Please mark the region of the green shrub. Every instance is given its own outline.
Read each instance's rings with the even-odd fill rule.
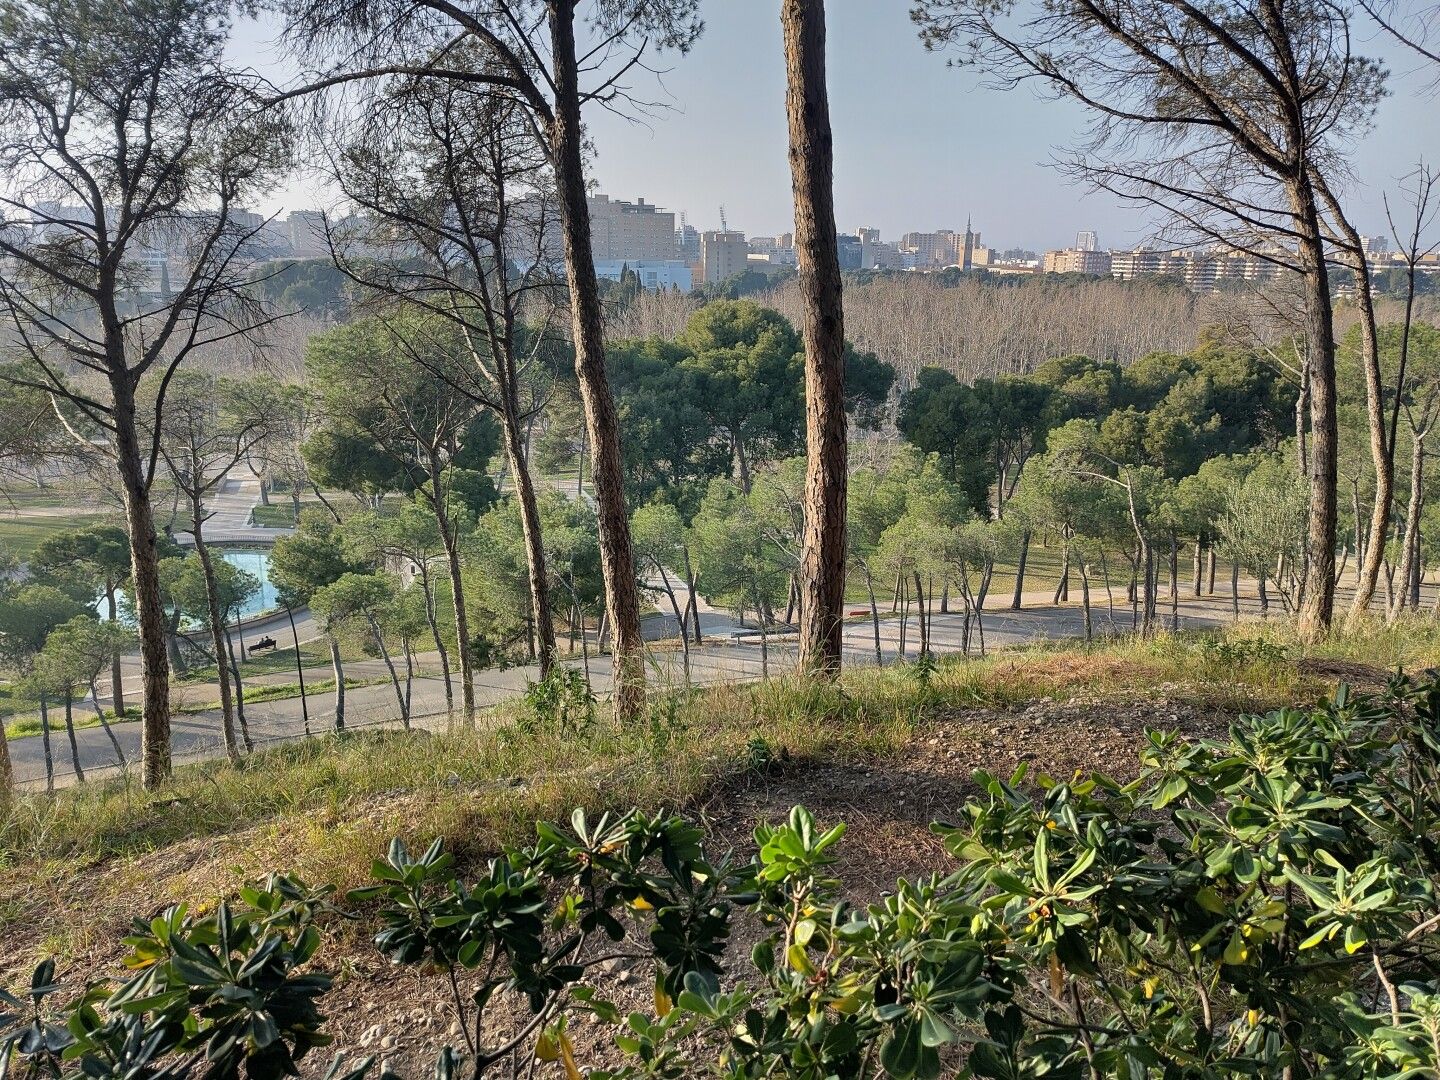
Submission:
[[[543,730],[583,737],[595,723],[597,699],[583,673],[571,667],[556,664],[544,679],[529,682],[523,696],[518,725],[527,733]]]
[[[800,806],[783,825],[756,828],[757,854],[747,866],[707,854],[699,830],[675,815],[573,816],[569,829],[540,823],[535,845],[507,851],[473,881],[460,880],[439,841],[415,858],[397,841],[352,903],[381,902],[376,946],[393,960],[481,978],[474,996],[453,999],[466,1045],[443,1050],[436,1076],[528,1076],[536,1062],[560,1062],[569,1078],[581,1075],[569,1019],[586,1012],[613,1043],[608,1069],[591,1070],[592,1079],[939,1076],[1237,1080],[1242,1077],[1387,1078],[1435,1076],[1440,1064],[1440,681],[1417,685],[1398,677],[1378,698],[1355,698],[1344,688],[1317,708],[1239,717],[1224,738],[1197,741],[1157,730],[1145,735],[1138,780],[976,775],[982,791],[957,823],[933,826],[959,865],[910,881],[864,909],[848,901],[834,864],[845,826],[822,827]],[[91,989],[65,1011],[46,1013],[53,968],[36,972],[37,994],[1,1038],[32,1076],[182,1077],[202,1063],[207,1077],[274,1076],[325,1040],[315,1002],[328,984],[323,975],[295,973],[315,953],[326,894],[275,878],[204,920],[175,909],[128,941],[139,975]],[[654,1007],[625,1014],[606,998],[601,966],[618,955],[654,971]],[[763,935],[737,970],[721,964],[739,910],[752,910]]]

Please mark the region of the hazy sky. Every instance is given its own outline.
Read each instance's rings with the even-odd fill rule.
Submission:
[[[974,72],[946,67],[944,56],[925,53],[909,20],[907,0],[830,0],[828,71],[834,133],[837,224],[843,232],[874,225],[891,241],[907,230],[963,229],[967,214],[990,246],[1068,247],[1078,229],[1097,229],[1102,247],[1123,247],[1147,238],[1154,228],[1107,196],[1087,194],[1046,164],[1085,127],[1085,114],[1077,105],[1041,99],[1028,89],[1006,92],[988,88]],[[597,190],[625,199],[641,198],[687,215],[697,229],[718,228],[722,203],[730,226],[752,235],[770,235],[791,229],[791,195],[786,150],[783,65],[777,0],[705,0],[706,33],[688,56],[662,56],[659,83],[645,74],[633,80],[638,96],[668,99],[670,107],[654,116],[630,121],[593,107],[586,116],[598,153],[591,170]],[[1384,58],[1392,70],[1392,95],[1381,104],[1376,127],[1353,154],[1360,184],[1348,197],[1353,219],[1362,233],[1385,231],[1380,196],[1420,158],[1440,162],[1440,97],[1423,93],[1432,77],[1379,37],[1361,37],[1356,50]],[[253,47],[256,66],[267,66],[264,27],[245,28],[239,53]],[[290,206],[315,201],[303,184],[283,196]]]

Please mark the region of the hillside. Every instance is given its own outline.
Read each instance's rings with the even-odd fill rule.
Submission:
[[[834,689],[781,681],[748,688],[720,688],[654,706],[648,724],[619,734],[600,719],[577,725],[515,711],[490,729],[436,734],[370,734],[291,745],[255,755],[239,771],[217,763],[181,768],[173,784],[154,796],[115,781],[21,801],[3,826],[4,875],[0,875],[0,986],[23,986],[37,958],[55,955],[66,993],[117,968],[125,950],[119,940],[133,917],[151,918],[178,901],[202,911],[273,869],[350,889],[368,882],[372,862],[397,835],[415,852],[441,835],[463,873],[474,874],[504,845],[528,842],[537,820],[566,820],[572,810],[679,809],[701,824],[707,845],[751,858],[755,823],[783,821],[791,805],[805,804],[824,828],[843,820],[851,827],[833,871],[856,902],[874,902],[900,879],[954,866],[929,823],[960,818],[964,802],[977,796],[976,768],[1007,776],[1019,768],[1064,779],[1101,770],[1124,782],[1139,772],[1137,753],[1147,727],[1177,731],[1187,739],[1221,735],[1237,713],[1313,704],[1343,680],[1368,691],[1382,687],[1390,665],[1423,666],[1435,657],[1436,628],[1418,623],[1332,642],[1318,655],[1253,624],[1225,637],[1179,636],[1095,646],[1031,648],[974,660],[849,673]],[[326,923],[322,966],[340,977],[321,1003],[339,1051],[380,1054],[407,1077],[426,1074],[440,1045],[459,1039],[441,976],[388,965],[369,942],[376,916],[361,904],[358,919]],[[639,1007],[650,997],[649,975],[620,960],[601,975],[613,997]],[[760,928],[741,923],[735,937],[748,946]],[[327,1050],[304,1062],[308,1074],[331,1059]],[[580,1027],[574,1043],[595,1052]]]

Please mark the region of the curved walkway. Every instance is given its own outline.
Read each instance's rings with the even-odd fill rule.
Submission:
[[[690,649],[691,680],[695,685],[748,681],[791,671],[797,658],[794,643],[781,633],[770,637],[763,651],[759,636],[718,615],[703,615],[702,628],[708,637]],[[1051,606],[1048,595],[1035,595],[1023,611],[995,610],[984,613],[986,649],[1080,636],[1084,628],[1079,604]],[[397,726],[398,705],[382,661],[364,660],[346,664],[347,678],[386,681],[346,690],[346,727]],[[219,710],[176,714],[171,733],[177,763],[221,756]],[[305,736],[304,709],[299,698],[245,705],[251,737],[258,744]],[[683,653],[674,639],[664,639],[667,628],[673,633],[673,617],[653,616],[647,621],[648,636],[657,638],[646,652],[651,685],[677,687],[684,684]],[[421,671],[412,688],[412,714],[416,727],[444,728],[450,721],[434,655],[421,656]],[[475,683],[477,704],[487,708],[518,697],[538,674],[533,666],[477,672]],[[81,769],[95,777],[118,771],[113,748],[100,727],[77,730]],[[43,784],[45,772],[41,739],[27,736],[9,742],[17,783],[31,788]],[[1232,619],[1228,595],[1180,601],[1181,628],[1223,625]],[[845,663],[860,666],[875,664],[874,630],[869,619],[853,619],[845,624]],[[936,612],[931,616],[931,645],[936,654],[957,654],[962,647],[963,616]],[[310,732],[327,732],[334,726],[333,692],[307,698]],[[1112,621],[1106,604],[1097,601],[1092,612],[1096,634],[1130,631],[1130,611],[1117,605]],[[61,726],[51,734],[56,784],[74,783],[68,742]],[[881,650],[886,664],[899,660],[902,620],[891,615],[881,621]],[[175,706],[215,700],[217,692],[213,683],[175,687]],[[610,657],[592,656],[589,661],[590,678],[597,695],[610,691]],[[114,727],[130,762],[139,759],[139,725],[127,723]],[[913,616],[906,624],[906,659],[915,657],[919,634]],[[293,681],[293,672],[247,678],[247,686]],[[330,678],[329,666],[306,667],[306,681]],[[245,627],[248,641],[270,623],[263,622]],[[1247,618],[1255,613],[1253,599],[1242,601]],[[581,669],[581,659],[566,659],[565,665]],[[283,614],[277,618],[284,627],[282,642],[289,640]],[[315,634],[308,623],[301,640]],[[1168,607],[1161,613],[1168,627]]]

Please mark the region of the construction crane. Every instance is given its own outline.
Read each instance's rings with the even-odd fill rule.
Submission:
[[[722,227],[722,231],[728,232],[728,224],[726,220],[725,209],[722,203],[719,208],[720,223]]]

